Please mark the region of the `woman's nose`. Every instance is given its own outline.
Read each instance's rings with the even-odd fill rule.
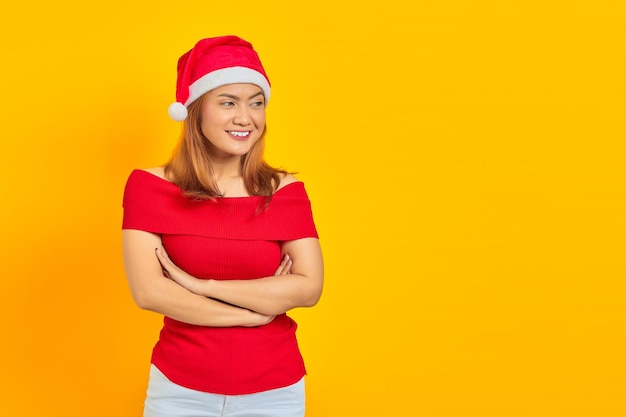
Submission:
[[[250,123],[251,119],[248,111],[249,110],[244,107],[240,107],[237,111],[237,113],[234,122],[241,125],[246,125]]]

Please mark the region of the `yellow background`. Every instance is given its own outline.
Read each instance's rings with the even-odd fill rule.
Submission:
[[[176,59],[200,38],[233,33],[250,40],[259,51],[274,87],[269,110],[268,160],[298,173],[308,187],[325,253],[327,281],[322,301],[315,308],[295,311],[301,346],[308,365],[308,417],[424,416],[435,417],[626,416],[626,256],[625,212],[626,8],[623,1],[486,1],[373,2],[341,1],[290,2],[124,1],[64,1],[12,2],[1,9],[1,127],[0,417],[138,416],[142,407],[150,353],[160,327],[161,317],[135,308],[124,280],[120,249],[121,196],[130,169],[163,164],[177,140],[179,126],[165,113],[174,96]]]

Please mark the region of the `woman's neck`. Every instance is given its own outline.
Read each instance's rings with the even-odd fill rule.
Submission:
[[[242,176],[241,157],[232,157],[230,158],[217,158],[211,160],[211,174],[215,185],[217,189],[218,197],[243,197],[248,195]]]
[[[213,170],[212,174],[217,182],[224,179],[230,179],[240,177],[242,176],[241,157],[232,157],[230,158],[212,158],[211,161],[212,170]]]

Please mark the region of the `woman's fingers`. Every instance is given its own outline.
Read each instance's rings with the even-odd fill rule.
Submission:
[[[155,248],[155,253],[163,271],[164,275],[169,278],[168,269],[167,271],[168,265],[168,260],[163,256],[161,250],[160,252],[159,248]]]
[[[173,278],[172,275],[178,272],[179,268],[172,262],[167,253],[163,248],[156,248],[155,253],[163,269],[165,276],[169,278]]]
[[[288,254],[285,254],[280,264],[275,272],[275,276],[281,275],[285,275],[289,274],[291,269],[292,263],[292,261]]]
[[[170,260],[169,256],[165,250],[161,248],[158,248],[155,250],[160,262],[169,270],[175,270],[180,269]]]
[[[174,266],[169,257],[164,249],[160,248],[156,248],[155,251],[156,254],[162,264],[166,264],[170,267]]]
[[[155,253],[162,267],[164,274],[164,276],[172,280],[193,293],[204,296],[203,290],[204,290],[208,280],[201,280],[190,275],[174,263],[169,257],[163,248],[156,248]]]
[[[264,325],[269,323],[274,320],[276,316],[274,315],[263,315],[259,313],[253,312],[251,312],[253,316],[253,319],[250,324],[249,324],[244,327],[256,327]]]

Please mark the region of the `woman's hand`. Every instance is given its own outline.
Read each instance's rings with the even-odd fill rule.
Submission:
[[[207,297],[211,297],[209,287],[211,280],[198,279],[187,273],[172,262],[167,253],[163,248],[156,248],[155,253],[163,269],[164,275],[183,287],[188,290],[198,295]],[[273,315],[267,315],[248,310],[250,313],[250,323],[243,326],[248,327],[255,327],[264,325],[269,323],[277,316]],[[290,275],[293,262],[289,255],[285,254],[282,259],[274,274],[275,276],[286,275]]]
[[[283,257],[273,275],[256,279],[240,280],[210,280],[208,285],[211,298],[218,299],[230,304],[235,305],[267,315],[280,315],[292,309],[302,307],[310,307],[316,304],[321,296],[324,272],[322,254],[318,238],[310,237],[281,242],[281,254],[289,254],[289,258]]]
[[[155,251],[157,257],[163,269],[165,276],[171,279],[188,290],[198,295],[207,296],[205,288],[207,284],[207,280],[199,279],[194,277],[187,273],[172,262],[167,253],[163,248],[156,248]]]
[[[265,325],[273,321],[276,316],[274,315],[265,315],[249,310],[251,314],[251,319],[250,324],[247,324],[242,327],[256,327],[260,326]]]
[[[274,276],[285,275],[287,275],[291,273],[292,260],[291,259],[288,254],[285,254],[279,266],[276,271],[275,270]]]
[[[165,250],[161,248],[156,248],[155,251],[157,257],[163,269],[164,274],[169,278],[188,290],[196,294],[208,297],[212,296],[208,292],[208,285],[210,285],[210,280],[199,279],[194,277],[187,273],[172,262]],[[283,275],[287,275],[291,273],[292,260],[286,253],[274,274],[276,276]]]

